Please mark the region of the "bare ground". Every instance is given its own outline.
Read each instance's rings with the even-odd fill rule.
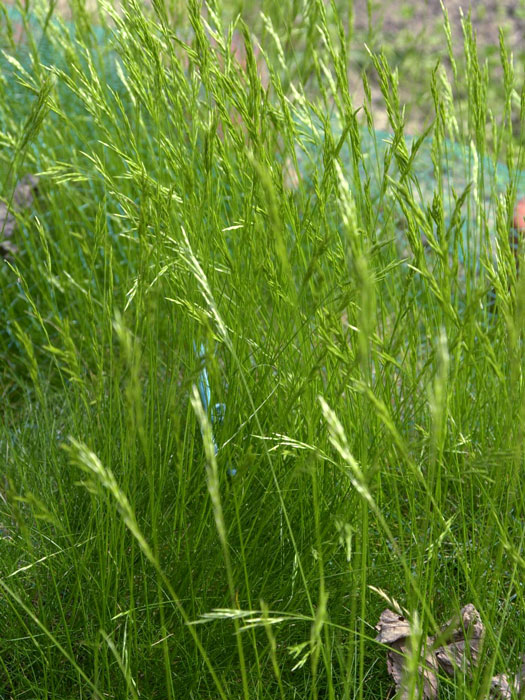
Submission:
[[[407,54],[411,52],[412,65],[417,67],[419,51],[422,66],[425,58],[425,75],[430,75],[428,67],[433,59],[446,56],[446,42],[443,26],[443,14],[439,0],[370,0],[354,0],[354,21],[355,45],[362,45],[366,39],[375,50],[385,47],[394,48],[395,55],[393,64],[402,66]],[[508,51],[516,53],[518,68],[522,69],[525,47],[522,42],[525,35],[525,0],[486,0],[472,4],[458,0],[443,0],[448,12],[455,49],[460,52],[463,39],[461,20],[470,12],[479,52],[483,57],[487,52],[498,52],[499,26],[503,29]],[[428,120],[432,110],[424,102],[426,96],[422,95],[419,104],[411,104],[407,112],[406,127],[408,132],[417,134]],[[387,128],[388,121],[383,99],[375,75],[370,74],[372,105],[376,128]],[[360,63],[350,63],[349,76],[355,106],[359,107],[363,103],[364,95]],[[401,98],[410,102],[412,85],[410,72],[400,68]],[[74,6],[72,0],[56,0],[56,11],[69,19],[72,15]],[[85,0],[86,9],[96,17],[97,0]],[[248,4],[246,8],[247,15],[256,16],[260,12]],[[185,0],[180,0],[176,4],[179,10],[185,5]],[[2,0],[8,4],[14,5],[16,0]],[[151,6],[151,0],[143,0],[144,5]],[[120,0],[112,0],[117,6]],[[330,5],[330,0],[325,0],[326,5]],[[239,52],[239,45],[233,49]]]

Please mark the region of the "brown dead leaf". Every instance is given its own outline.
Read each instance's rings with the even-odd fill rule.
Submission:
[[[452,642],[438,648],[435,653],[440,667],[449,675],[453,675],[457,668],[465,672],[473,665],[477,665],[480,646],[484,636],[484,628],[479,613],[471,603],[461,609],[459,618],[452,618],[442,631],[442,635],[450,636]]]
[[[410,625],[406,619],[401,615],[390,610],[386,609],[381,613],[379,623],[375,626],[378,633],[376,640],[384,644],[391,644],[399,640],[403,640],[410,635]]]
[[[510,681],[506,674],[499,674],[493,677],[491,681],[491,686],[490,697],[496,700],[511,700],[514,691],[515,697],[525,697],[525,655],[523,655],[521,661],[521,668]]]
[[[500,700],[511,700],[512,696],[512,686],[505,674],[499,674],[493,677],[491,681],[491,686],[490,697]]]
[[[515,678],[515,683],[517,684],[522,695],[525,695],[525,654],[523,654],[521,658],[521,665],[520,670],[516,673]]]
[[[471,603],[462,608],[459,615],[451,619],[435,638],[427,638],[425,648],[430,650],[426,655],[424,664],[418,667],[419,676],[423,681],[423,697],[433,700],[438,697],[438,682],[437,673],[438,667],[451,677],[458,670],[465,674],[478,664],[481,646],[485,632],[479,613]],[[378,632],[377,641],[390,647],[387,653],[387,670],[394,680],[399,698],[405,700],[409,697],[406,685],[406,662],[411,652],[410,635],[410,623],[400,614],[387,609],[382,612],[376,628]],[[492,678],[489,696],[492,700],[510,700],[514,697],[525,697],[525,655],[522,655],[520,669],[513,678],[506,674],[498,674]],[[447,644],[442,644],[436,648],[436,644],[450,639]]]
[[[20,210],[31,206],[37,188],[38,182],[37,178],[29,173],[21,179],[17,184],[13,196],[13,201],[17,210]]]
[[[22,210],[31,206],[37,185],[37,178],[31,175],[27,175],[18,182],[15,188],[12,199],[12,207],[9,207],[5,202],[0,202],[0,255],[5,258],[12,256],[17,252],[17,247],[9,240],[13,235],[16,228],[16,218],[14,212]]]
[[[401,615],[386,608],[381,614],[379,622],[376,626],[378,634],[375,640],[390,647],[387,653],[387,670],[394,680],[399,698],[404,699],[410,697],[406,685],[406,665],[407,657],[411,653],[410,636],[411,630],[409,622]],[[438,682],[436,673],[437,667],[437,662],[434,654],[430,652],[426,655],[424,665],[418,666],[419,674],[423,681],[423,697],[431,700],[437,698]]]
[[[7,206],[2,202],[0,202],[0,219],[1,243],[2,247],[12,235],[15,227],[15,218],[13,214],[9,212]]]

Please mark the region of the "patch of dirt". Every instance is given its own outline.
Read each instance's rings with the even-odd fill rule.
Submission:
[[[388,0],[354,0],[354,35],[353,48],[364,54],[364,41],[375,51],[385,48],[391,66],[400,68],[400,99],[410,104],[406,116],[406,132],[418,134],[433,116],[429,88],[431,69],[439,57],[447,65],[446,37],[443,28],[443,14],[439,0],[400,0],[399,4]],[[517,58],[515,62],[519,72],[522,68],[524,52],[523,41],[525,34],[525,0],[488,0],[471,4],[458,0],[444,0],[450,22],[455,53],[461,54],[463,42],[462,18],[470,14],[480,57],[498,55],[499,27],[503,30],[509,54],[513,52]],[[389,129],[388,118],[375,71],[368,71],[372,100],[372,108],[376,129]],[[355,108],[360,107],[365,99],[361,73],[365,61],[351,61],[349,68],[349,79]],[[75,11],[72,0],[56,0],[55,11],[69,20]],[[96,19],[98,0],[84,0],[86,9]],[[246,21],[258,19],[258,11],[248,5],[245,14]],[[495,67],[491,79],[498,80],[501,73],[501,67]],[[144,6],[151,6],[151,0],[142,0]],[[15,0],[4,0],[8,6],[15,4]],[[419,92],[414,103],[414,89]],[[112,0],[117,7],[120,0]],[[330,0],[323,0],[329,8]],[[411,79],[416,75],[416,83]]]
[[[354,4],[354,29],[356,38],[363,39],[376,51],[385,49],[390,55],[394,54],[400,63],[412,61],[412,69],[417,81],[429,80],[432,66],[439,59],[448,66],[446,39],[443,24],[443,14],[439,0],[407,0],[395,5],[387,0],[372,0],[370,16],[367,0],[357,0]],[[444,0],[450,23],[454,55],[461,55],[464,37],[461,21],[470,15],[481,63],[488,56],[499,56],[499,28],[502,28],[508,53],[517,56],[517,68],[521,70],[521,60],[525,30],[525,0],[488,0],[471,5],[460,0]],[[427,88],[425,97],[417,104],[412,104],[407,114],[406,129],[408,133],[419,134],[432,116],[430,93]],[[370,79],[374,120],[377,129],[389,129],[388,119],[380,89],[375,74],[371,74]],[[361,106],[365,97],[360,72],[350,69],[350,82],[356,106]],[[402,100],[410,102],[412,86],[405,70],[400,70],[400,92]],[[502,74],[501,66],[493,68],[495,78]],[[422,72],[417,76],[418,61]]]
[[[525,0],[487,0],[471,5],[460,0],[443,0],[449,16],[453,37],[458,40],[462,38],[461,16],[470,13],[477,37],[478,46],[498,44],[498,27],[502,26],[510,48],[516,48],[522,42],[525,29]],[[396,6],[387,0],[375,1],[372,5],[372,21],[375,26],[381,26],[385,36],[398,34],[408,30],[413,37],[444,37],[442,28],[443,14],[438,0],[412,0]],[[354,5],[355,29],[368,30],[368,12],[366,0],[358,0]]]
[[[489,0],[471,5],[460,0],[444,0],[444,4],[448,12],[453,33],[456,39],[461,39],[461,7],[464,15],[471,14],[479,45],[498,45],[498,27],[503,26],[510,49],[516,48],[522,42],[525,30],[525,0]],[[374,29],[380,27],[386,37],[396,35],[407,30],[413,37],[443,37],[442,28],[442,10],[438,0],[407,0],[395,5],[389,0],[371,0],[371,18]],[[354,26],[357,31],[367,31],[369,27],[368,0],[354,0]],[[55,11],[70,19],[74,11],[70,0],[56,0]],[[84,0],[87,12],[97,12],[98,0]],[[3,0],[8,5],[14,5],[16,0]],[[151,6],[151,0],[143,0],[144,6]],[[325,0],[325,5],[330,6],[330,0]]]

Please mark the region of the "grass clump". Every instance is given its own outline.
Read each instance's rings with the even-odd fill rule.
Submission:
[[[7,697],[386,698],[390,684],[374,628],[387,598],[399,600],[413,617],[414,650],[468,601],[477,606],[487,631],[478,668],[442,682],[444,696],[475,698],[487,693],[491,676],[517,667],[523,633],[523,280],[518,275],[508,235],[524,159],[516,139],[516,83],[502,43],[505,99],[502,112],[489,104],[488,75],[477,59],[474,36],[465,21],[466,75],[428,72],[436,118],[421,134],[406,135],[399,87],[404,77],[391,71],[386,56],[369,50],[389,121],[388,132],[376,131],[366,75],[361,113],[348,86],[346,17],[336,4],[310,3],[303,7],[307,57],[298,63],[290,41],[280,41],[279,15],[264,14],[260,44],[243,18],[217,3],[179,8],[125,0],[117,10],[102,2],[95,24],[79,1],[72,24],[64,21],[42,2],[4,14],[0,168],[7,202],[22,174],[39,174],[34,209],[17,212],[16,254],[0,270],[2,410],[0,440],[6,470],[0,492],[0,693]],[[23,27],[23,40],[15,43],[13,27]],[[455,90],[462,95],[462,111],[455,111]],[[412,697],[422,694],[413,678]]]

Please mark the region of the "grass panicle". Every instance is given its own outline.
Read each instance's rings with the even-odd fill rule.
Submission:
[[[524,97],[521,61],[513,57],[502,31],[488,58],[481,50],[470,17],[462,17],[462,49],[444,7],[440,54],[397,55],[371,19],[365,32],[345,2],[263,2],[258,10],[230,2],[97,2],[71,1],[71,17],[60,17],[55,3],[34,0],[0,8],[0,167],[4,201],[15,217],[16,253],[0,267],[1,322],[0,503],[0,698],[351,698],[387,698],[392,687],[374,627],[386,605],[405,614],[411,629],[406,665],[407,698],[421,697],[420,660],[427,640],[467,603],[475,604],[486,630],[480,664],[473,672],[440,679],[440,697],[484,698],[493,675],[514,673],[524,649],[524,284],[509,235],[516,198],[522,192]],[[16,206],[16,184],[27,172],[38,176],[38,190],[30,209]],[[418,133],[410,129],[410,116],[426,108]],[[362,100],[350,72],[361,72]]]

